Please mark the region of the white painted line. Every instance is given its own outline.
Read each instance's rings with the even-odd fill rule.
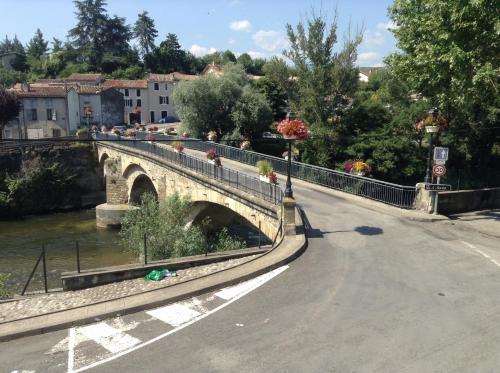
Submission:
[[[127,350],[121,352],[102,360],[88,365],[80,368],[74,371],[74,373],[82,372],[87,370],[101,365],[114,360],[130,353],[154,343],[191,325],[200,320],[205,318],[218,311],[228,306],[234,302],[241,298],[265,283],[265,282],[258,284],[253,288],[249,289],[244,293],[240,294],[223,304],[206,313],[202,314],[194,319],[176,328],[162,334],[150,340],[146,341]],[[270,272],[274,272],[283,269],[278,273],[280,273],[289,268],[289,266],[284,266]],[[269,277],[266,282],[273,278]]]
[[[164,322],[173,326],[173,327],[177,327],[182,325],[201,315],[201,313],[183,304],[172,304],[167,306],[146,312],[148,314]]]
[[[72,373],[74,370],[74,359],[75,339],[75,329],[76,328],[72,327],[69,329],[68,344],[68,373]]]
[[[473,249],[477,248],[473,245],[465,241],[461,241],[462,243],[472,249]]]
[[[281,273],[289,267],[287,266],[283,266],[272,271],[257,277],[253,279],[231,287],[226,288],[214,294],[217,295],[216,296],[225,300],[229,300],[237,296],[242,293],[246,292],[247,290],[252,288],[257,287],[273,278]]]
[[[481,255],[486,258],[494,264],[500,267],[500,263],[487,254],[482,251],[478,249],[474,250],[479,253]]]
[[[117,353],[123,351],[141,343],[140,340],[125,333],[118,329],[112,327],[104,322],[100,322],[100,323],[82,327],[77,330],[88,338],[96,342],[112,353]]]

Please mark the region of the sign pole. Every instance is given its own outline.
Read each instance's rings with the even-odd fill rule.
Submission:
[[[437,190],[435,193],[434,203],[433,214],[436,215],[437,215],[438,201],[438,197],[439,193]],[[440,182],[440,176],[437,176],[437,183],[439,186]]]

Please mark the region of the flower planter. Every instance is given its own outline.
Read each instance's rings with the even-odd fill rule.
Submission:
[[[267,182],[265,183],[270,183],[269,177],[265,175],[259,175],[259,177],[260,181]]]
[[[425,129],[427,133],[435,133],[439,132],[439,126],[426,126]]]
[[[283,137],[284,139],[295,140],[297,139],[297,137],[292,135],[293,136],[283,135]]]
[[[178,154],[182,154],[184,152],[182,150],[174,149],[174,152]]]
[[[216,161],[214,160],[209,159],[207,160],[209,164],[216,165]]]

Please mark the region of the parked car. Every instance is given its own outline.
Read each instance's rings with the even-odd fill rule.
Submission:
[[[173,123],[177,121],[177,119],[175,117],[171,116],[168,116],[161,118],[158,123]]]
[[[263,138],[274,138],[274,135],[270,132],[263,132],[262,137]]]

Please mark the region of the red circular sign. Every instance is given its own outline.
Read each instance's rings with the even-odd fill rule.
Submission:
[[[446,173],[446,167],[443,165],[434,165],[432,170],[434,175],[438,177],[444,176]]]

